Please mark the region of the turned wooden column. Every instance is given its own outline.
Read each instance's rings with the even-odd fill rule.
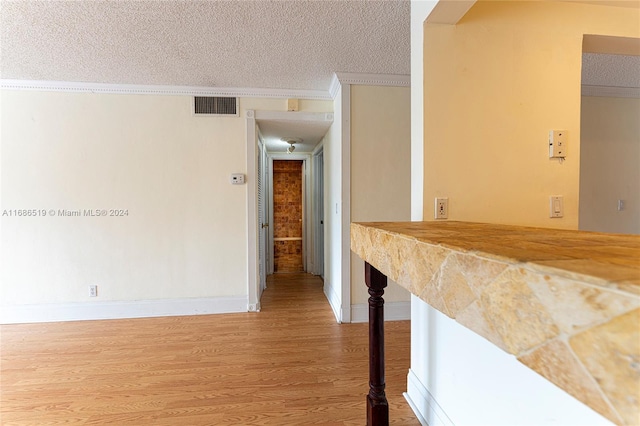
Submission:
[[[374,426],[389,425],[389,408],[385,393],[384,350],[384,301],[382,296],[387,285],[387,277],[365,261],[365,280],[370,295],[369,302],[369,390],[367,397],[367,426]]]

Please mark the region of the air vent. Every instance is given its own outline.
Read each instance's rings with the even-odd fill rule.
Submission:
[[[194,111],[196,115],[215,115],[238,116],[237,105],[237,98],[233,97],[194,97]]]

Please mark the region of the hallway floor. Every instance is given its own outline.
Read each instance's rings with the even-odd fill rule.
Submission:
[[[280,274],[270,276],[262,301],[262,312],[216,315],[15,325],[5,325],[0,328],[1,372],[0,393],[0,424],[5,425],[255,425],[365,425],[365,396],[368,390],[368,324],[337,324],[322,290],[321,279],[307,274]],[[419,425],[403,396],[409,364],[410,322],[387,322],[386,326],[387,390],[392,425]]]

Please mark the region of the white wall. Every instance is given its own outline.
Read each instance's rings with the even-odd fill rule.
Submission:
[[[196,117],[192,115],[191,96],[176,96],[71,93],[2,90],[2,98],[1,136],[2,210],[40,209],[56,211],[44,217],[2,217],[1,243],[3,262],[1,288],[2,322],[38,320],[75,319],[217,312],[246,310],[248,289],[247,230],[247,185],[231,186],[228,175],[235,172],[247,173],[245,109],[286,110],[286,102],[280,99],[241,99],[241,117]],[[60,217],[58,210],[125,209],[128,215],[121,217]],[[331,103],[306,101],[307,109],[324,109]],[[98,298],[89,298],[88,285],[98,284]]]
[[[420,222],[423,218],[424,162],[424,111],[423,80],[424,76],[423,69],[424,33],[423,28],[425,20],[439,1],[411,0],[411,220]]]
[[[581,131],[580,194],[579,227],[584,230],[633,234],[640,234],[640,98],[582,97],[581,110]],[[618,200],[624,200],[624,210],[618,211]]]
[[[391,221],[410,221],[410,195],[411,175],[410,164],[411,148],[410,125],[410,88],[406,87],[351,85],[351,222]],[[351,305],[362,305],[359,310],[363,310],[366,315],[358,320],[368,320],[368,294],[364,279],[364,261],[352,252],[351,257]],[[393,281],[389,281],[384,297],[387,304],[386,315],[390,317],[390,307],[395,302],[405,302],[404,308],[398,307],[404,311],[406,320],[409,316],[409,293]]]
[[[533,371],[519,363],[517,359],[428,305],[414,296],[412,311],[412,323],[421,323],[429,334],[412,335],[412,358],[408,385],[410,396],[430,426],[441,425],[557,425],[562,426],[609,425],[609,421]]]
[[[342,230],[341,211],[342,201],[342,122],[343,118],[342,107],[342,89],[339,89],[334,101],[333,109],[334,113],[334,120],[329,130],[323,139],[324,173],[324,240],[325,244],[324,253],[324,291],[331,305],[338,322],[342,321]]]

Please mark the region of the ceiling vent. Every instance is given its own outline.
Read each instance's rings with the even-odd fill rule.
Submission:
[[[236,97],[200,97],[196,96],[194,99],[194,113],[197,115],[209,115],[232,116],[238,116],[238,108],[237,110],[238,100]]]

